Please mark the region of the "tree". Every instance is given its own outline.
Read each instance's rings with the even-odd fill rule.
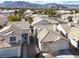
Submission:
[[[79,11],[77,10],[75,10],[75,13],[79,13]]]
[[[8,21],[21,21],[21,17],[20,19],[19,15],[9,15],[8,17]]]
[[[68,18],[67,18],[69,22],[70,22],[74,21],[72,19],[73,17],[72,16],[68,16]]]
[[[35,58],[45,58],[42,54],[42,52],[38,53],[35,55]]]
[[[30,25],[33,21],[32,17],[28,16],[27,19],[29,21]]]
[[[52,16],[56,14],[55,9],[51,9],[53,8],[49,9],[44,9],[44,14],[46,14],[50,16]]]

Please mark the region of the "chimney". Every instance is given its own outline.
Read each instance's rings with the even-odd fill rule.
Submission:
[[[69,27],[71,27],[70,21],[68,24]]]
[[[54,30],[56,30],[56,24],[54,24]]]
[[[34,30],[33,32],[35,37],[37,35],[37,31],[36,30],[37,30],[35,26],[33,30]]]
[[[57,25],[59,24],[54,24],[54,30],[57,30]]]

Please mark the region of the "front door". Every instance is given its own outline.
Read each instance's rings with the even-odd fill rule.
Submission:
[[[23,33],[22,36],[23,43],[27,43],[28,45],[29,41],[28,34],[27,33]]]

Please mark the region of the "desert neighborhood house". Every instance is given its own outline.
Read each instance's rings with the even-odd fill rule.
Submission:
[[[2,48],[0,50],[1,54],[0,52],[0,57],[15,57],[13,56],[20,57],[21,55],[21,47],[22,43],[26,42],[28,44],[26,45],[30,44],[29,40],[30,42],[29,36],[30,32],[29,23],[27,22],[23,22],[21,21],[19,22],[8,23],[7,26],[6,26],[0,30],[0,36],[4,39],[1,39],[1,46]],[[24,24],[24,25],[23,26],[23,24]],[[26,25],[27,25],[27,26],[26,27]],[[25,27],[24,28],[24,26],[25,26]],[[5,44],[6,44],[6,45],[5,46]],[[2,51],[3,51],[3,52],[2,53]]]
[[[41,51],[46,52],[52,52],[52,53],[57,51],[65,49],[69,49],[69,41],[65,38],[58,33],[60,32],[54,31],[50,31],[46,29],[42,29],[38,34],[37,36],[39,44],[39,47]],[[42,35],[42,36],[41,37],[41,35]]]

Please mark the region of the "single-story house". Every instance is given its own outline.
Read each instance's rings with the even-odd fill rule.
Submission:
[[[25,11],[24,14],[31,14],[35,13],[31,10],[29,9]]]
[[[21,35],[22,36],[23,35],[26,39],[26,35],[28,37],[31,31],[29,22],[27,21],[22,20],[22,21],[9,22],[8,23],[7,25],[11,25],[12,23],[15,27],[20,28],[18,29],[22,31],[18,31],[18,30],[15,32],[19,32],[17,33],[22,32]]]
[[[71,14],[71,11],[67,10],[60,10],[56,11],[58,14]]]
[[[62,14],[61,17],[64,21],[66,19],[70,16],[74,16],[71,14]]]
[[[78,27],[79,25],[79,16],[76,16],[72,18],[74,24],[75,23]]]
[[[14,14],[15,12],[15,10],[5,10],[7,9],[0,11],[0,14],[3,14],[7,16],[11,14]]]
[[[50,18],[52,19],[45,17],[40,16],[38,17],[33,18],[33,21],[31,25],[35,27],[37,33],[38,32],[43,28],[46,28],[50,30],[50,31],[56,28],[56,26],[54,25],[58,24],[58,21],[54,19]]]
[[[60,33],[54,30],[50,31],[45,28],[44,28],[38,33],[37,37],[39,46],[39,49],[43,52],[48,52],[52,53],[57,51],[65,49],[69,49],[69,43],[68,39],[67,39],[61,35],[60,34]]]
[[[53,24],[57,24],[58,23],[57,19],[53,17],[49,17],[48,19],[48,17],[43,15],[39,15],[39,16],[33,18],[33,23],[31,24],[32,26],[39,25],[44,25]]]
[[[17,41],[16,37],[12,36],[11,34],[12,33],[8,34],[9,39],[5,38],[6,35],[5,34],[2,36],[0,36],[0,58],[9,57],[20,57],[21,55],[21,41],[18,41],[19,39]],[[5,36],[4,37],[4,35],[5,35]],[[10,36],[10,37],[9,38],[9,36]],[[17,36],[17,38],[18,38],[18,37]]]
[[[6,42],[9,43],[17,43],[22,42],[22,36],[21,38],[22,31],[23,30],[21,30],[17,27],[13,25],[8,25],[10,26],[5,26],[4,28],[0,30],[0,36],[3,36]],[[13,37],[13,42],[12,40]]]
[[[57,24],[59,22],[53,18],[49,18],[40,16],[33,18],[33,21],[31,25],[37,28],[44,28],[45,25],[45,27],[49,25],[49,26],[55,24]]]
[[[33,21],[31,25],[32,25],[32,26],[41,24],[42,25],[46,25],[50,23],[45,19],[41,17],[36,17],[32,19],[34,20]]]
[[[28,46],[30,44],[30,40],[29,36],[30,32],[29,23],[27,22],[21,21],[19,22],[12,22],[7,24],[7,26],[6,26],[0,30],[0,37],[3,37],[3,39],[8,45],[9,43],[9,47],[7,48],[8,47],[2,48],[0,50],[0,54],[1,52],[0,57],[19,57],[21,56],[21,47],[22,43],[26,43]],[[27,24],[28,24],[28,25],[27,26]],[[7,54],[8,54],[8,55],[7,56]],[[1,56],[1,55],[2,55],[3,56]]]

